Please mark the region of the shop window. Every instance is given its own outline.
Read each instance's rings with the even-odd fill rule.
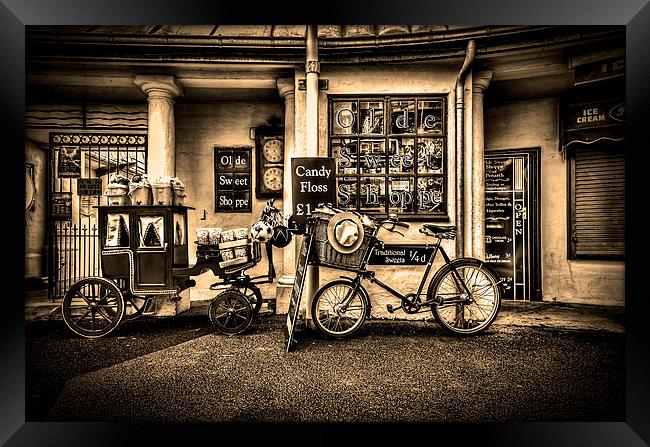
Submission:
[[[251,148],[215,148],[214,152],[215,180],[215,212],[251,212],[251,192],[252,188],[251,173]]]
[[[591,144],[573,144],[569,152],[571,158],[569,168],[570,211],[569,259],[589,258],[623,258],[625,242],[625,165],[624,146],[621,142],[615,143],[599,142]]]
[[[329,154],[336,159],[337,191],[337,204],[339,208],[374,214],[399,213],[404,217],[447,218],[446,169],[447,146],[446,123],[446,98],[441,97],[428,97],[329,98]]]

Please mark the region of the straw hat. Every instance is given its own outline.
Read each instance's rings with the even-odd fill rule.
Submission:
[[[362,222],[358,216],[349,212],[344,212],[336,215],[328,222],[327,233],[328,240],[334,249],[343,254],[348,254],[357,250],[363,242],[364,234],[364,228]]]

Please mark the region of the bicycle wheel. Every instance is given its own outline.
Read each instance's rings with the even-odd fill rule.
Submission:
[[[343,338],[352,335],[358,330],[365,319],[367,308],[367,302],[358,289],[350,299],[350,295],[354,292],[354,284],[349,281],[337,280],[325,285],[317,291],[312,303],[312,315],[316,328],[325,335],[335,338]]]
[[[458,273],[458,278],[451,267],[447,265],[435,276],[429,289],[428,299],[433,301],[431,306],[433,314],[439,324],[445,329],[456,334],[475,334],[488,328],[495,319],[499,311],[501,302],[501,290],[498,284],[498,279],[487,269],[481,260],[469,258],[463,258],[453,261],[453,265]],[[470,292],[469,296],[460,282],[461,279]]]
[[[212,324],[219,332],[229,335],[239,334],[248,328],[252,320],[253,315],[250,303],[244,294],[235,289],[229,289],[216,296],[212,301],[209,308],[209,317]]]
[[[76,282],[66,293],[63,299],[61,308],[64,322],[70,330],[79,335],[88,338],[97,338],[108,334],[118,326],[124,316],[125,306],[121,292],[114,282],[100,277],[89,277]]]

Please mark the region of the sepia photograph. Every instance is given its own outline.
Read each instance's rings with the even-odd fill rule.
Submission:
[[[473,24],[473,20],[426,24],[252,24],[242,19],[239,24],[50,24],[24,25],[24,161],[26,167],[24,225],[24,419],[25,423],[212,424],[418,424],[621,423],[627,434],[619,445],[646,445],[648,432],[629,426],[635,408],[630,405],[630,297],[640,298],[630,286],[631,199],[630,191],[629,38],[626,24]]]

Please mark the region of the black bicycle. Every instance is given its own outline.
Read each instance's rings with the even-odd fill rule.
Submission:
[[[487,329],[497,317],[501,303],[502,285],[496,272],[482,260],[464,257],[451,260],[441,244],[443,239],[455,239],[455,226],[424,224],[419,231],[425,235],[437,238],[427,262],[426,270],[415,293],[402,294],[375,277],[375,272],[365,269],[372,251],[384,245],[376,236],[381,228],[401,234],[395,227],[409,228],[408,224],[399,222],[396,215],[377,222],[365,218],[373,224],[365,225],[364,240],[354,254],[339,254],[334,260],[327,238],[321,237],[328,225],[328,216],[315,216],[312,222],[317,255],[314,264],[356,272],[355,278],[343,277],[325,284],[316,292],[312,304],[312,318],[318,330],[329,337],[343,338],[354,334],[370,314],[371,307],[369,295],[361,281],[367,279],[400,299],[401,304],[395,308],[389,304],[386,309],[391,313],[401,309],[409,315],[430,310],[438,323],[449,332],[462,335],[475,334]],[[425,295],[424,287],[438,252],[443,256],[444,264],[433,275]]]

